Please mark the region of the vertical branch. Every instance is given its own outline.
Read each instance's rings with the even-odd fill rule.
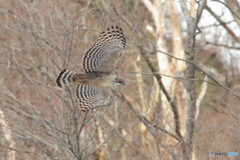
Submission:
[[[183,60],[184,56],[184,48],[182,36],[181,27],[178,17],[179,16],[177,12],[176,13],[177,8],[175,4],[175,1],[171,0],[168,0],[167,3],[168,9],[170,13],[170,17],[172,26],[172,34],[173,50],[173,54],[175,57],[182,58]],[[177,70],[178,72],[182,71],[186,69],[186,65],[185,65],[184,61],[180,61],[176,59],[173,59],[170,66],[174,66],[174,70]]]
[[[156,33],[155,33],[157,37],[156,48],[157,51],[162,51],[167,52],[167,46],[165,41],[166,29],[165,25],[166,25],[165,21],[165,17],[164,17],[162,4],[160,0],[155,0],[152,2],[149,0],[141,0],[152,15],[156,29]],[[158,62],[159,71],[162,73],[167,74],[169,74],[169,61],[167,56],[162,54],[159,52],[157,52]],[[165,82],[163,82],[169,92],[170,89],[171,83],[167,80],[162,80]],[[166,107],[167,104],[167,100],[166,99],[162,99],[163,102]],[[164,95],[163,98],[165,98]]]
[[[152,2],[148,0],[141,0],[152,15],[156,29],[155,36],[156,34],[156,48],[157,52],[158,64],[159,72],[165,74],[173,76],[174,74],[173,70],[171,70],[171,67],[170,62],[167,55],[165,55],[159,52],[160,50],[166,52],[168,51],[167,45],[165,40],[166,38],[166,32],[167,34],[166,27],[165,16],[163,10],[162,2],[159,0],[155,0]],[[162,123],[169,132],[174,132],[174,129],[179,131],[180,126],[176,127],[174,120],[176,121],[176,116],[177,112],[176,107],[173,112],[172,112],[170,107],[169,106],[169,99],[166,98],[166,96],[161,96],[161,101],[162,105],[161,106],[163,111],[163,115],[162,116],[164,117]],[[173,94],[172,90],[173,86],[172,84],[174,80],[173,79],[169,79],[163,78],[161,81],[169,95],[172,96]],[[167,136],[164,141],[169,142],[172,140]],[[163,90],[160,94],[165,94]],[[176,114],[172,114],[174,111]]]
[[[194,79],[195,75],[195,67],[192,63],[188,63],[194,61],[194,60],[195,38],[196,34],[197,25],[201,16],[203,9],[206,4],[206,0],[199,2],[197,13],[195,16],[195,18],[191,17],[190,13],[189,13],[184,0],[181,0],[180,3],[181,9],[185,16],[187,24],[187,37],[185,46],[186,64],[187,67],[185,76],[187,80],[185,81],[185,85],[187,97],[187,106],[186,111],[187,115],[186,124],[186,130],[184,135],[185,145],[186,145],[183,151],[184,159],[192,159],[193,143],[193,139],[195,123],[196,107],[196,97],[195,86],[194,81],[191,80]]]
[[[104,156],[105,158],[104,153],[106,147],[107,146],[103,145],[105,141],[104,138],[102,129],[99,123],[99,121],[97,118],[96,123],[97,128],[98,138],[99,144],[97,145],[101,146],[98,151],[98,160],[104,160]]]
[[[198,97],[196,101],[196,109],[197,107],[196,113],[195,120],[197,120],[199,114],[200,104],[204,96],[205,96],[208,84],[207,81],[208,81],[208,77],[209,76],[205,75],[204,82],[202,83],[200,92]]]
[[[9,145],[8,147],[12,149],[15,148],[15,143],[12,138],[12,133],[6,120],[5,119],[4,112],[3,114],[2,110],[0,110],[0,127],[1,125],[3,135],[2,136],[8,141]],[[8,159],[15,160],[15,150],[9,150],[11,151],[7,151],[7,155]]]
[[[205,75],[204,82],[202,83],[200,92],[196,102],[196,110],[195,121],[197,121],[199,115],[200,105],[201,102],[206,93],[208,84],[207,81],[208,81],[208,77],[209,76]],[[196,150],[195,146],[197,145],[193,145],[193,154],[192,159],[196,160],[194,159],[196,159]]]
[[[173,0],[168,0],[166,4],[170,13],[171,24],[172,28],[172,37],[171,35],[173,46],[173,54],[174,56],[179,58],[184,59],[185,56],[184,51],[183,39],[182,37],[181,24],[179,20],[179,13],[177,13],[177,9],[176,2]],[[176,98],[176,104],[178,104],[179,114],[181,117],[180,121],[181,123],[181,133],[183,133],[185,128],[184,125],[183,125],[186,120],[186,113],[183,106],[186,106],[186,98],[182,96],[184,93],[184,87],[182,82],[177,80],[171,79],[172,83],[172,92]],[[184,61],[180,61],[177,59],[173,58],[171,61],[171,65],[170,66],[174,76],[178,76],[180,74],[186,69],[186,65]]]

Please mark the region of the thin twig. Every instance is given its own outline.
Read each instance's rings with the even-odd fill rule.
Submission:
[[[227,8],[228,8],[231,13],[239,20],[240,20],[240,17],[227,5],[223,2],[218,0],[211,0],[217,2],[218,2],[222,4]]]
[[[133,72],[129,71],[131,72],[124,72],[126,71],[122,72],[123,73],[135,74],[150,75],[156,75],[154,74],[160,75],[164,77],[167,77],[180,80],[190,80],[188,79],[183,77],[170,76],[170,75],[163,74],[158,72],[154,73],[150,72],[152,73],[140,72],[135,72],[131,71]],[[192,81],[200,81],[205,82],[212,85],[219,86],[221,85],[215,84],[210,82],[205,80],[206,79],[198,79],[194,78],[196,79],[190,79]]]
[[[232,49],[240,50],[240,47],[229,46],[224,44],[212,43],[213,42],[208,42],[206,43],[212,45],[216,46],[223,47],[227,48]]]
[[[224,27],[229,34],[229,36],[230,34],[232,38],[238,42],[240,41],[239,37],[231,30],[223,20],[221,20],[220,16],[219,16],[214,12],[211,10],[211,8],[206,5],[205,7],[207,11],[211,14],[212,14],[212,15],[222,26],[223,27]]]
[[[163,54],[167,55],[172,58],[174,58],[178,60],[193,64],[196,68],[197,69],[204,74],[208,76],[211,80],[215,82],[217,84],[209,83],[210,84],[211,84],[222,87],[223,89],[232,94],[238,98],[240,99],[240,95],[237,93],[233,91],[229,88],[225,86],[218,81],[208,73],[205,71],[198,65],[192,61],[187,60],[180,58],[174,56],[168,53],[161,51],[157,50],[157,52],[159,52]],[[139,49],[139,47],[142,48],[142,46],[137,46]],[[188,80],[195,80],[193,79],[187,79]],[[152,72],[155,73],[159,73],[157,72]],[[183,80],[187,80],[185,79],[183,79]],[[164,76],[166,76],[165,74]],[[173,78],[172,76],[171,78]]]

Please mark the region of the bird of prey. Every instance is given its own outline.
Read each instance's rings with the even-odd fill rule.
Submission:
[[[60,72],[56,80],[56,84],[60,87],[72,85],[77,85],[76,92],[76,96],[80,105],[81,111],[85,112],[99,107],[106,106],[110,105],[111,101],[110,102],[111,92],[111,87],[117,85],[125,85],[124,81],[116,75],[115,70],[120,64],[123,56],[122,53],[123,49],[125,48],[126,42],[123,32],[121,28],[117,26],[112,26],[102,33],[97,40],[93,45],[86,53],[83,59],[83,69],[85,73],[81,74],[77,73],[64,69]]]

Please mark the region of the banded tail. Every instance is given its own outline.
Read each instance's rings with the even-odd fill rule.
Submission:
[[[74,84],[73,78],[76,73],[65,69],[61,71],[58,76],[56,80],[56,84],[60,87],[72,85]]]

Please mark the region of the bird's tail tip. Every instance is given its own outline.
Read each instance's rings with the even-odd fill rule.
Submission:
[[[56,80],[57,87],[58,86],[60,87],[72,85],[73,83],[73,76],[77,73],[67,70],[68,69],[63,69],[59,74]]]

